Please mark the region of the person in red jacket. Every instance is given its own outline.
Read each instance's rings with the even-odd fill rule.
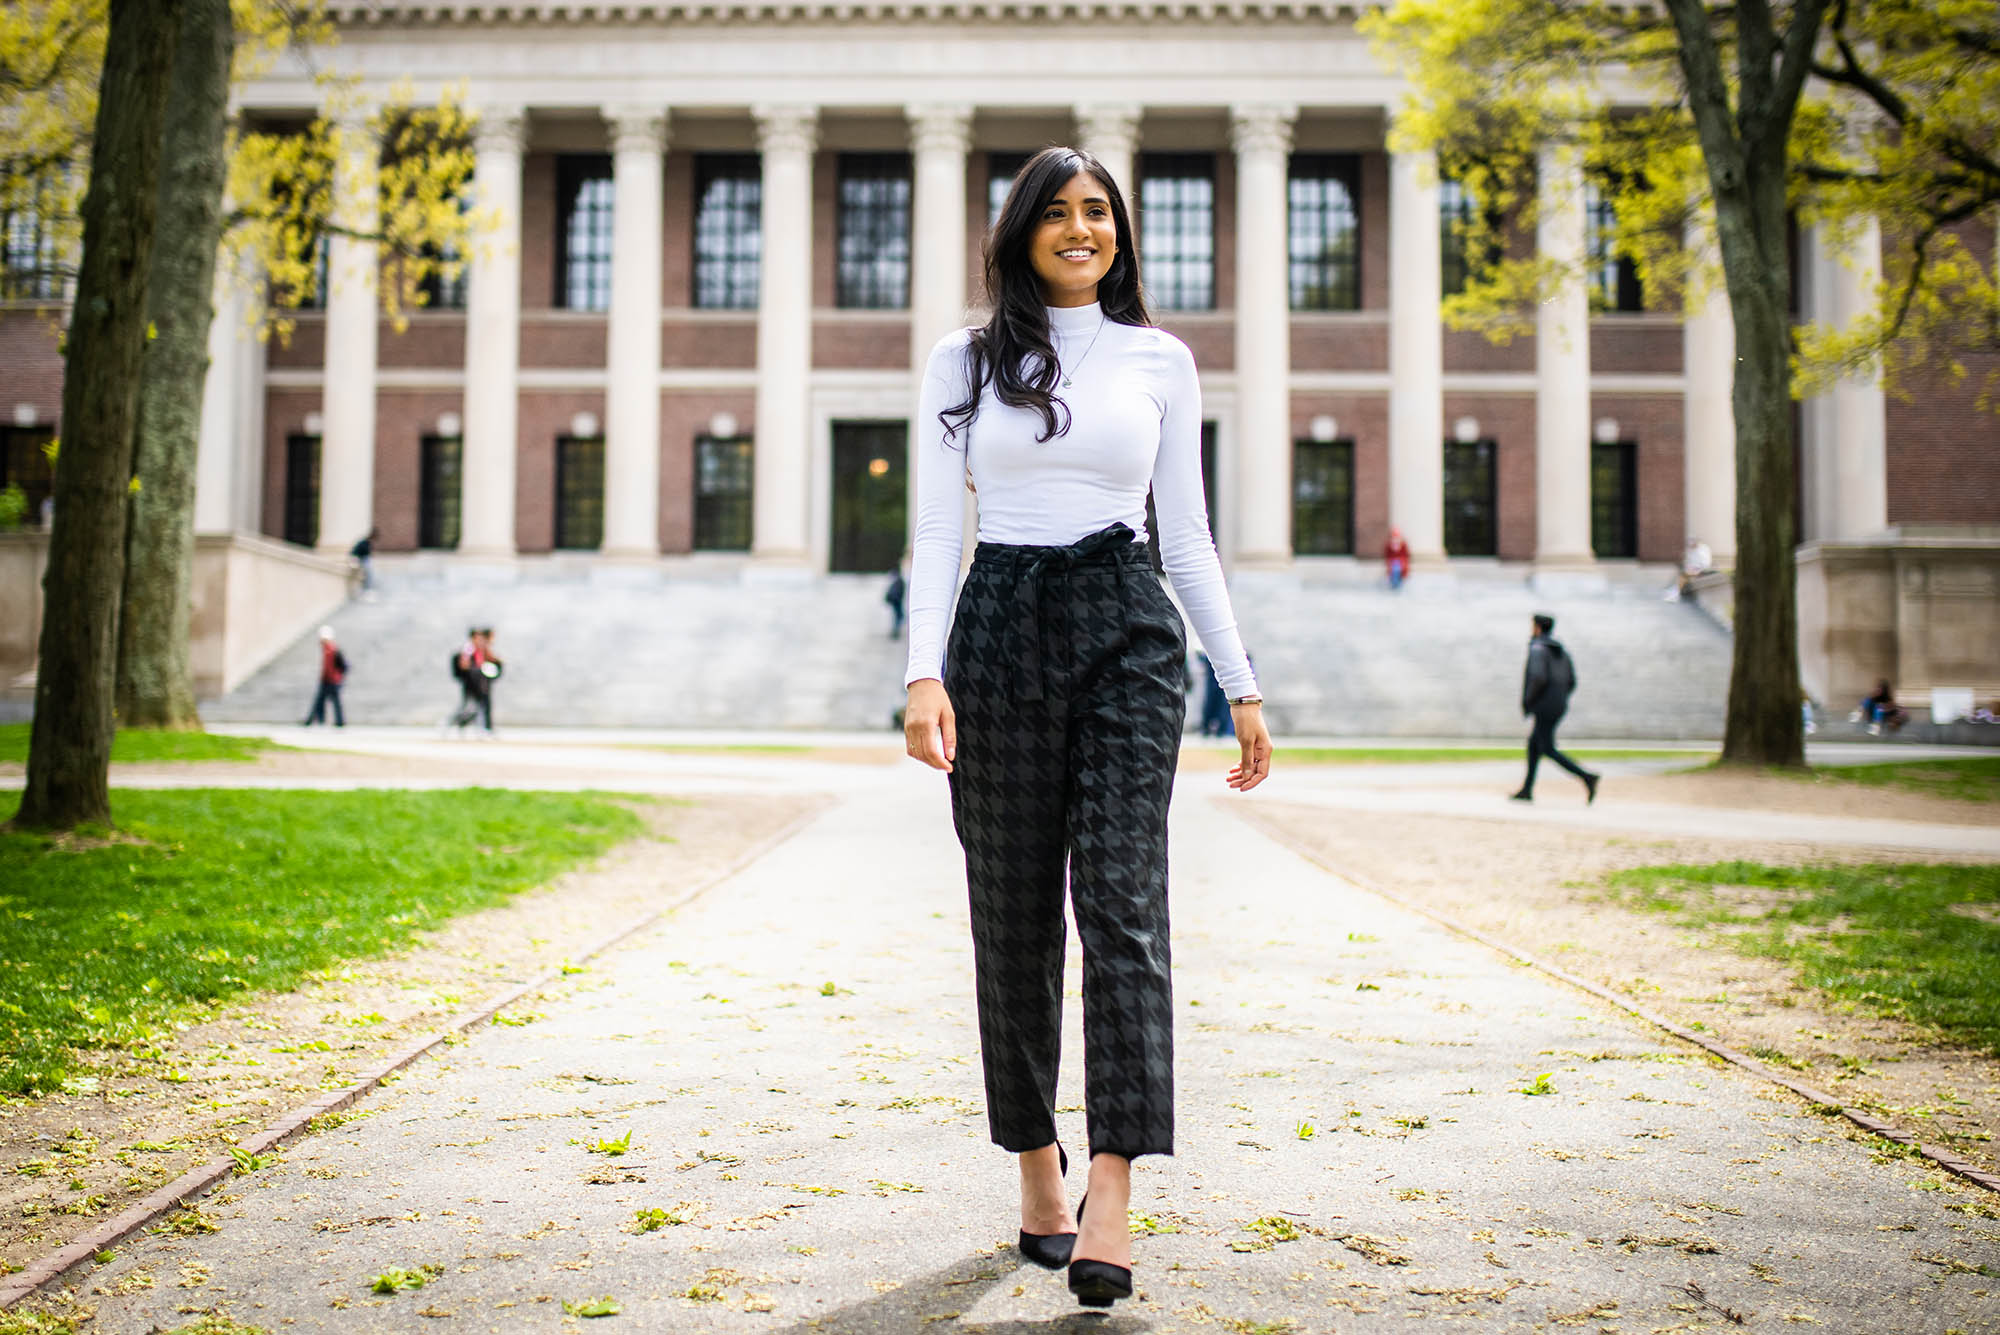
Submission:
[[[324,722],[327,706],[331,705],[334,727],[344,727],[344,719],[340,691],[349,664],[338,647],[331,626],[322,626],[319,631],[321,665],[317,690],[310,710],[302,727]]]
[[[1392,590],[1399,589],[1401,584],[1408,575],[1411,557],[1410,549],[1399,528],[1392,528],[1384,547],[1384,559],[1389,585]]]

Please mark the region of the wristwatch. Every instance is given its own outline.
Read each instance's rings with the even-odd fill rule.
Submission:
[[[1232,707],[1263,703],[1263,697],[1259,694],[1250,694],[1239,697],[1231,698],[1227,701]]]

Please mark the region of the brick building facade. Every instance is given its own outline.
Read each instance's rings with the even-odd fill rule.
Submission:
[[[1595,305],[1582,281],[1543,312],[1539,333],[1502,346],[1440,327],[1437,312],[1451,240],[1432,163],[1386,147],[1399,85],[1377,68],[1344,12],[1283,0],[1250,16],[1225,7],[1154,24],[1129,9],[1082,9],[1069,27],[947,3],[905,15],[812,3],[787,10],[678,5],[346,5],[340,60],[373,88],[462,86],[479,116],[475,193],[499,221],[470,257],[462,307],[419,310],[400,332],[375,315],[366,247],[334,241],[325,310],[303,312],[288,343],[248,337],[246,283],[231,286],[216,326],[197,503],[201,531],[253,530],[340,551],[375,526],[380,550],[455,548],[464,560],[506,561],[575,546],[636,559],[735,549],[775,564],[876,569],[900,551],[906,432],[923,351],[977,310],[979,246],[996,194],[1022,156],[1045,143],[1076,142],[1105,159],[1134,203],[1157,318],[1195,350],[1212,430],[1211,507],[1224,560],[1252,567],[1378,555],[1391,524],[1403,528],[1420,559],[1492,558],[1576,569],[1605,559],[1672,560],[1695,534],[1727,562],[1734,536],[1727,312],[1621,308],[1614,274]],[[1854,537],[1900,522],[1993,523],[2000,515],[2000,458],[1993,419],[1977,410],[1973,383],[1924,385],[1908,400],[1859,384],[1801,409],[1802,537]],[[13,405],[10,476],[33,466],[21,444],[57,425],[59,302],[0,306],[0,402]],[[1590,244],[1580,174],[1551,154],[1543,248],[1580,259]],[[1799,267],[1806,313],[1850,303],[1869,266],[1822,253],[1807,232]],[[281,67],[240,92],[244,117],[296,115],[320,96],[307,70]],[[368,207],[370,164],[354,160],[340,174],[347,207]]]

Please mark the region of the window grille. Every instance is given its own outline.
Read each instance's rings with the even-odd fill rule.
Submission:
[[[695,472],[694,549],[744,551],[751,548],[752,517],[753,441],[748,437],[722,438],[699,434],[695,443]]]
[[[1358,215],[1359,159],[1352,155],[1300,155],[1292,157],[1288,187],[1289,211],[1289,280],[1291,309],[1300,311],[1355,310],[1360,308]]]
[[[1587,282],[1592,309],[1622,312],[1638,312],[1644,309],[1643,296],[1635,264],[1618,249],[1615,207],[1596,181],[1586,182],[1586,240],[1588,261]]]
[[[35,200],[25,206],[0,212],[0,301],[60,300],[65,290],[60,239],[46,203],[48,191],[38,189]]]
[[[850,153],[840,155],[838,171],[837,305],[844,308],[901,309],[909,305],[911,178],[909,155],[902,153]]]
[[[1293,447],[1293,549],[1297,555],[1354,555],[1354,443],[1350,438],[1331,441],[1298,440]]]
[[[564,155],[558,162],[558,205],[560,228],[556,305],[567,310],[608,311],[612,278],[614,185],[609,155]]]
[[[586,438],[563,436],[557,440],[554,546],[559,549],[594,550],[602,545],[604,514],[604,466],[605,442],[602,436]]]
[[[989,170],[987,199],[989,228],[997,222],[1015,180],[1032,155],[1019,152],[992,152],[987,155]]]
[[[1469,230],[1475,221],[1477,204],[1471,192],[1459,181],[1445,177],[1439,183],[1441,282],[1443,296],[1452,296],[1463,292],[1471,275]]]
[[[1140,250],[1143,257],[1145,284],[1154,305],[1161,310],[1206,310],[1214,307],[1214,156],[1206,153],[1142,154],[1140,169]]]
[[[756,155],[702,154],[697,158],[694,278],[694,306],[711,309],[753,309],[758,305],[761,249],[761,165]]]

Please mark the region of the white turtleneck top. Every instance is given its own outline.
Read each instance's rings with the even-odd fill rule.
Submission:
[[[1071,414],[1068,433],[1038,442],[1043,420],[1031,410],[1004,405],[988,383],[973,421],[947,443],[939,412],[967,398],[970,330],[959,330],[940,340],[930,355],[921,388],[916,434],[917,504],[909,595],[910,646],[906,682],[941,677],[947,625],[960,567],[967,478],[976,490],[980,541],[1006,544],[1067,545],[1119,521],[1144,540],[1147,488],[1154,494],[1163,564],[1226,693],[1233,698],[1258,690],[1237,630],[1207,519],[1200,456],[1202,410],[1195,362],[1186,344],[1162,329],[1109,322],[1094,304],[1047,310],[1058,363],[1073,383],[1053,390]]]

